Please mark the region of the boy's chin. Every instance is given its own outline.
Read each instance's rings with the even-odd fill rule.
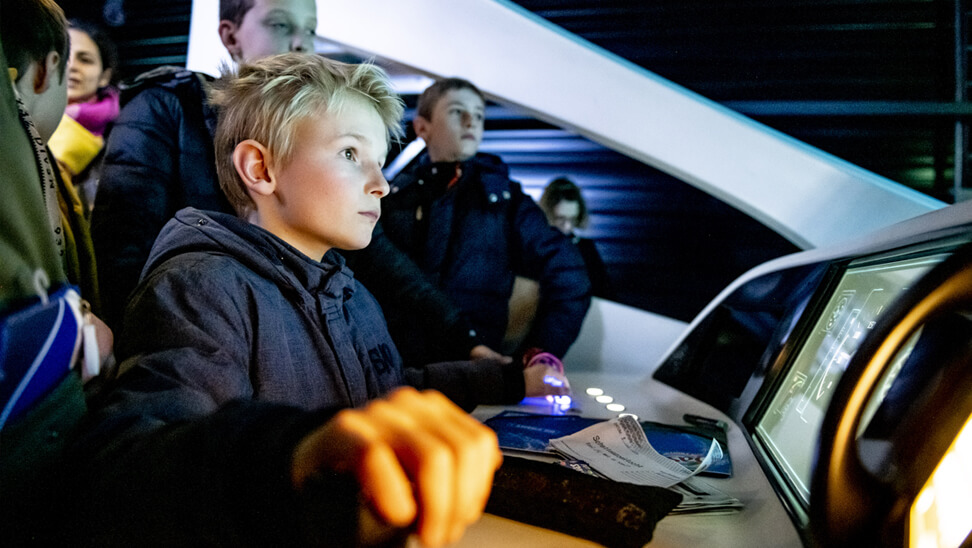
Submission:
[[[337,249],[344,251],[357,251],[363,249],[369,245],[371,239],[370,237],[362,242],[349,242],[348,244],[341,246],[337,246]]]

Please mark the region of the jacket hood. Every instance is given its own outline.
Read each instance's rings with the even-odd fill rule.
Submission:
[[[328,251],[320,262],[313,260],[268,231],[228,214],[190,208],[181,209],[162,229],[152,249],[141,275],[142,280],[152,271],[171,258],[183,254],[199,252],[229,255],[257,274],[274,282],[284,291],[305,295],[307,290],[314,292],[322,291],[332,297],[349,297],[353,287],[353,274],[345,265],[344,257],[334,249]]]

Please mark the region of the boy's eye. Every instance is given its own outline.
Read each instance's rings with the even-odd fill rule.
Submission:
[[[345,159],[353,161],[355,158],[355,154],[353,149],[344,149],[343,154]]]
[[[286,22],[272,21],[267,23],[267,27],[268,27],[273,31],[278,34],[284,35],[288,35],[292,33],[293,29],[292,25]]]

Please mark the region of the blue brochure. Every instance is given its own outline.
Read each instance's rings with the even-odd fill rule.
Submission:
[[[504,451],[543,454],[553,454],[547,445],[550,439],[569,435],[595,424],[604,420],[571,415],[546,415],[513,411],[505,411],[485,421],[497,434],[500,446]],[[708,469],[700,474],[717,477],[731,477],[732,467],[725,431],[719,428],[695,425],[673,425],[641,420],[642,427],[650,444],[659,453],[692,468],[698,465],[706,455],[713,439],[719,441],[723,454],[722,458],[714,460]]]

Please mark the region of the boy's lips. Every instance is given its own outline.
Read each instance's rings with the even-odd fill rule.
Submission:
[[[373,210],[371,211],[364,211],[360,212],[360,214],[370,219],[376,223],[380,216],[380,210]]]

